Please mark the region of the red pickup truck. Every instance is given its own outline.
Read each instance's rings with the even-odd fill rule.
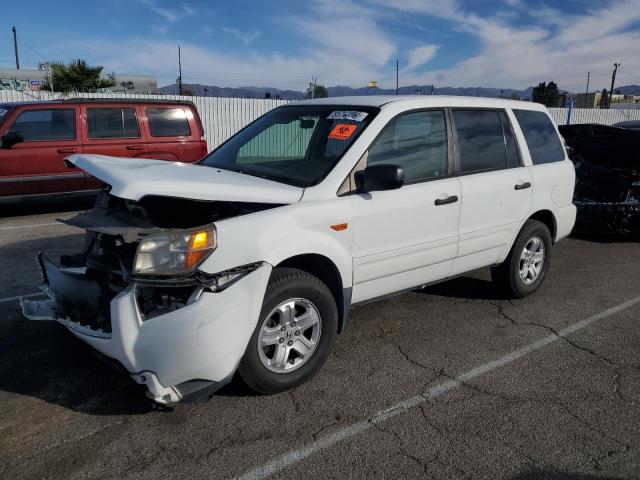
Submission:
[[[0,204],[53,195],[85,194],[100,188],[100,182],[82,171],[64,163],[65,157],[75,153],[86,153],[125,157],[140,157],[183,162],[195,162],[207,154],[207,146],[200,117],[193,102],[156,100],[69,99],[56,101],[13,103],[0,103]]]

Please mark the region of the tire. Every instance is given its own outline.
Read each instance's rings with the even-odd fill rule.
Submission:
[[[550,232],[547,226],[542,222],[530,219],[524,225],[518,235],[507,257],[503,263],[491,269],[492,279],[503,292],[507,296],[511,298],[523,298],[534,293],[544,281],[550,266],[552,241]],[[536,255],[526,254],[529,258],[524,258],[525,254],[525,247],[529,253],[535,251]],[[535,261],[540,258],[539,251],[542,251],[542,265]],[[542,246],[536,250],[536,241],[540,242]],[[526,277],[521,276],[526,270]]]
[[[260,394],[270,394],[284,391],[300,385],[310,379],[325,363],[337,334],[338,324],[338,313],[335,300],[327,286],[316,277],[304,271],[292,268],[275,268],[268,283],[260,316],[238,369],[239,376],[249,388]],[[306,355],[299,353],[306,349]]]

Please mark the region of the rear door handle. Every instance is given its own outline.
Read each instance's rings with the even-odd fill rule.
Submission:
[[[129,150],[142,150],[143,148],[143,146],[135,145],[131,145],[133,146],[127,146],[126,149]]]
[[[454,203],[458,201],[458,196],[454,195],[444,198],[440,198],[435,200],[435,205],[438,206]]]
[[[519,183],[514,186],[515,190],[520,190],[527,189],[531,187],[531,183],[529,182],[525,182],[523,183]]]
[[[60,148],[56,150],[59,153],[76,153],[78,149],[74,148]]]

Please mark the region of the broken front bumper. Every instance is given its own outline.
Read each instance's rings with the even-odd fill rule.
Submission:
[[[263,264],[222,291],[214,292],[203,290],[184,307],[146,319],[140,310],[136,294],[137,284],[131,284],[110,301],[108,311],[111,326],[97,329],[69,315],[64,303],[72,296],[88,309],[94,303],[95,287],[86,277],[83,269],[65,269],[44,258],[40,258],[44,282],[42,288],[50,299],[42,301],[21,300],[24,317],[35,320],[55,320],[67,327],[73,334],[106,356],[116,360],[127,370],[135,381],[146,385],[152,398],[159,403],[170,404],[185,399],[211,393],[231,379],[241,359],[258,320],[271,268],[269,264]]]

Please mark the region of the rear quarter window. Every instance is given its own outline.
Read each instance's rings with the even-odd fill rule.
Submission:
[[[186,113],[182,108],[146,108],[146,113],[150,132],[153,137],[163,137],[186,136],[190,136],[191,133]]]
[[[523,133],[534,165],[550,163],[562,161],[565,159],[565,151],[555,128],[549,116],[542,112],[526,110],[513,110],[515,116]]]

